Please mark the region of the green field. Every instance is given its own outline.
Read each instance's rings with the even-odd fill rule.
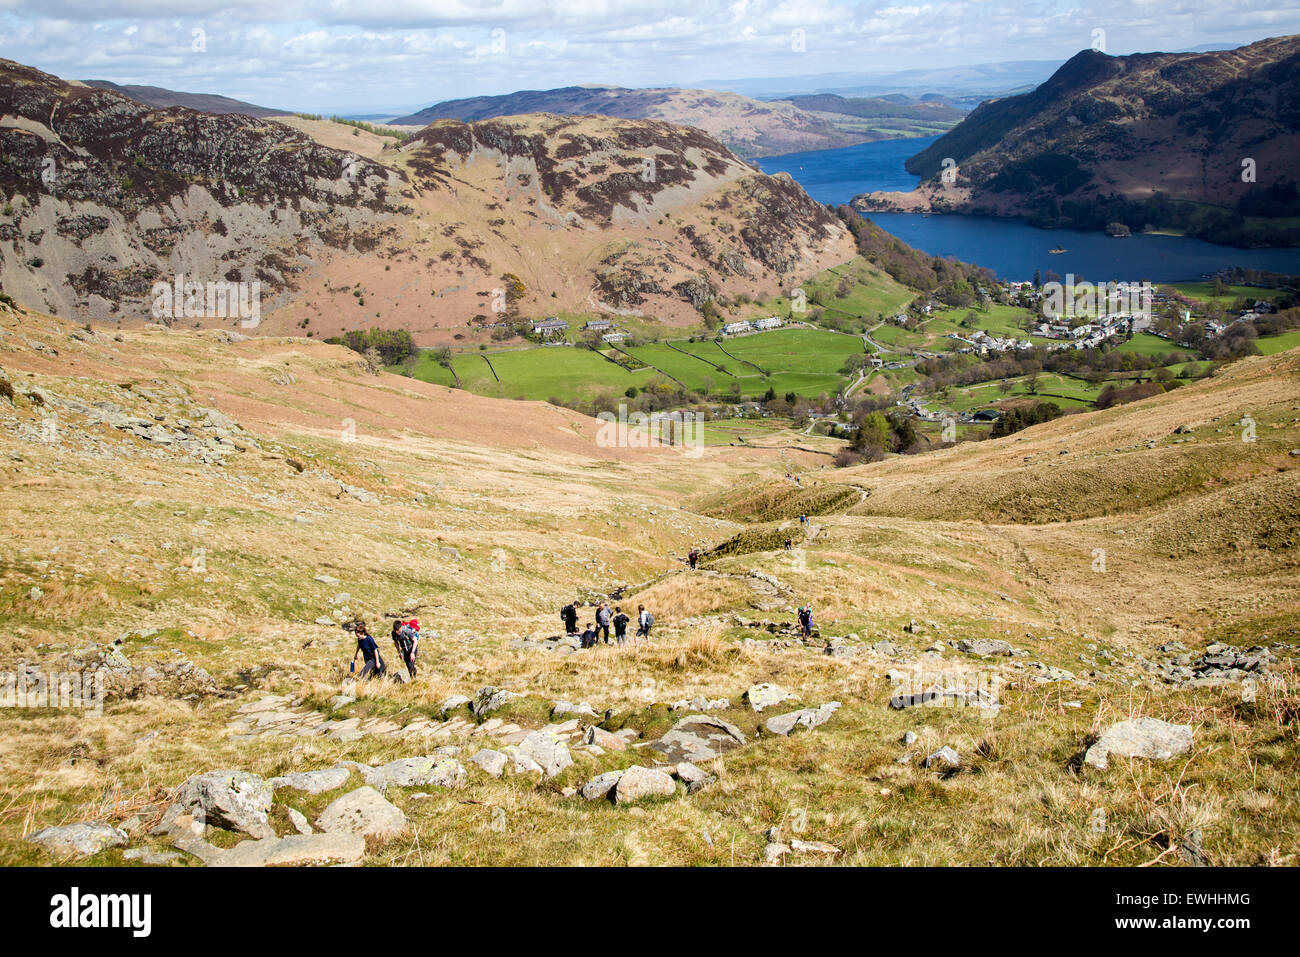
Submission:
[[[1256,342],[1260,352],[1264,355],[1271,355],[1300,346],[1300,328],[1279,335],[1259,338]]]
[[[714,341],[653,343],[628,348],[624,351],[647,368],[631,371],[597,353],[578,347],[538,347],[504,351],[469,353],[453,356],[452,365],[463,389],[496,397],[570,401],[589,399],[602,393],[622,393],[632,386],[640,388],[661,374],[693,390],[723,398],[732,396],[736,383],[743,398],[759,398],[772,388],[780,396],[792,393],[807,397],[836,394],[851,380],[840,371],[850,356],[864,354],[865,347],[860,337],[816,329],[793,328],[745,336],[719,343]],[[435,362],[432,351],[423,351],[410,366],[414,377],[444,385],[455,385],[451,372]]]
[[[964,412],[990,406],[1002,400],[1022,398],[1035,398],[1039,401],[1052,402],[1064,409],[1073,408],[1092,408],[1104,385],[1093,386],[1082,380],[1053,373],[1044,373],[1039,376],[1038,394],[1031,397],[1027,387],[1027,377],[1004,380],[1010,384],[1010,391],[1002,391],[1000,380],[971,386],[951,389],[946,398],[936,397],[930,404],[957,412]]]
[[[1181,356],[1195,356],[1195,350],[1174,343],[1166,339],[1146,333],[1137,333],[1130,339],[1117,347],[1116,351],[1146,355],[1160,355],[1175,354]]]
[[[1253,301],[1261,299],[1268,300],[1278,296],[1280,291],[1257,287],[1236,285],[1226,285],[1222,294],[1215,296],[1213,282],[1192,282],[1161,285],[1161,289],[1172,289],[1189,298],[1207,304],[1216,303],[1226,305],[1245,299]]]

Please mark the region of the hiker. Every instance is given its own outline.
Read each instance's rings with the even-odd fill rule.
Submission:
[[[644,637],[648,643],[651,629],[654,619],[652,614],[646,610],[644,605],[640,605],[638,609],[638,629],[634,637]]]
[[[597,633],[591,622],[588,622],[585,629],[580,636],[580,647],[586,649],[594,647],[597,643]]]
[[[630,621],[629,616],[622,612],[622,608],[616,606],[613,621],[616,643],[621,646],[625,644],[627,627]]]
[[[419,625],[418,620],[403,621],[399,619],[393,622],[392,639],[400,657],[406,668],[411,679],[416,679],[416,657],[419,638]]]
[[[603,634],[603,640],[605,644],[610,644],[610,626],[612,613],[606,603],[602,602],[598,606],[596,612],[596,630],[598,634]]]
[[[364,666],[358,678],[365,679],[373,675],[382,676],[386,670],[386,666],[379,652],[377,643],[373,637],[368,631],[364,621],[358,621],[355,625],[355,634],[357,641],[357,647],[352,660],[351,670],[355,671],[356,660],[358,655],[363,656]]]
[[[565,626],[566,634],[573,635],[577,633],[577,623],[578,617],[577,608],[578,602],[572,602],[562,608],[560,614]]]
[[[792,550],[793,543],[791,538],[786,538],[784,545],[784,550],[788,551]]]
[[[798,611],[798,616],[801,634],[805,638],[811,636],[812,626],[812,610],[810,605],[801,607]]]
[[[699,553],[697,549],[692,548],[688,555],[689,567],[694,571],[697,567]]]

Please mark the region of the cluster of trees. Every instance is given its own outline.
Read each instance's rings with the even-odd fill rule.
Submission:
[[[369,358],[373,353],[383,365],[396,365],[415,357],[418,351],[414,343],[410,332],[404,329],[392,330],[371,328],[363,330],[351,330],[338,337],[330,337],[326,341],[335,344],[341,344]]]
[[[1177,383],[1152,381],[1139,383],[1124,387],[1108,386],[1101,392],[1097,402],[1097,408],[1104,409],[1117,405],[1135,401],[1157,395],[1177,386]]]
[[[1007,436],[1034,425],[1053,420],[1063,414],[1059,406],[1051,402],[1037,402],[1031,405],[1017,407],[1004,412],[995,422],[990,433],[991,438]]]
[[[1048,372],[1069,375],[1097,385],[1112,373],[1149,371],[1156,374],[1165,367],[1184,361],[1185,357],[1173,352],[1157,355],[1118,351],[1113,349],[1051,350],[1041,347],[1033,347],[986,358],[967,353],[926,358],[917,363],[916,370],[923,377],[919,387],[922,392],[938,393],[950,387],[963,386]]]

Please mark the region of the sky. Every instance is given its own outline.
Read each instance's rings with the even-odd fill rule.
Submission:
[[[1117,54],[1239,43],[1300,32],[1300,0],[1043,0],[909,3],[896,0],[305,0],[0,0],[0,55],[69,79],[100,79],[225,95],[271,107],[322,113],[398,113],[450,98],[589,83],[629,86],[706,85],[721,89],[748,78],[778,78],[830,73],[872,73],[1024,60],[1061,60],[1090,47]]]

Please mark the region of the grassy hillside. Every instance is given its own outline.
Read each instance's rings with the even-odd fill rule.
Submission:
[[[1297,583],[1300,353],[1242,360],[1210,379],[1143,402],[1059,420],[998,440],[834,471],[810,438],[754,433],[751,446],[713,445],[698,454],[598,445],[594,420],[540,403],[510,403],[368,370],[344,349],[301,340],[226,341],[217,334],[154,329],[109,335],[34,315],[0,314],[0,453],[9,490],[0,503],[14,558],[0,573],[0,665],[61,668],[92,641],[132,664],[99,715],[50,708],[0,709],[0,863],[52,863],[56,858],[23,839],[42,827],[100,818],[129,830],[132,848],[169,849],[149,828],[189,774],[236,766],[265,777],[358,762],[371,767],[453,746],[466,775],[459,785],[388,786],[385,797],[407,816],[401,831],[365,845],[366,864],[763,864],[776,837],[829,843],[831,851],[788,851],[784,864],[1254,865],[1288,863],[1300,804],[1295,658],[1300,637],[1300,587]],[[651,742],[696,708],[694,697],[709,698],[746,744],[702,765],[716,781],[629,805],[584,799],[573,790],[603,771],[657,763],[658,751],[582,744],[587,724]],[[564,602],[610,597],[656,611],[651,643],[568,654],[546,649]],[[411,684],[348,681],[353,642],[337,623],[362,614],[390,654],[385,625],[398,612],[424,624],[420,678]],[[1142,715],[1194,726],[1194,747],[1173,761],[1113,759],[1105,772],[1080,763],[1083,753],[1112,722]],[[469,759],[481,748],[506,749],[547,725],[566,742],[574,763],[551,778],[509,771],[494,778]],[[1175,658],[1201,656],[1212,642],[1266,647],[1273,660],[1250,685],[1177,678]],[[889,708],[899,679],[997,688],[999,708]],[[278,789],[269,818],[276,833],[291,833],[290,808],[315,821],[325,804],[363,783],[350,764],[348,782],[318,795]],[[760,728],[773,713],[840,702],[827,722],[787,737]],[[519,693],[495,719],[444,702],[489,686]],[[759,715],[741,697],[754,682],[777,683],[793,697]],[[811,602],[821,637],[801,642],[790,633],[795,607]],[[185,662],[192,686],[146,677],[145,666]],[[982,658],[957,646],[981,638],[1007,642],[1017,653]],[[925,767],[922,759],[946,745],[960,755],[958,768]],[[239,836],[210,824],[202,835],[212,845],[233,846]],[[691,546],[712,554],[694,574],[681,561]],[[592,716],[555,711],[558,702],[591,703]],[[123,848],[108,848],[90,863],[123,864]],[[1242,416],[1253,417],[1256,442],[1242,442]],[[180,851],[172,866],[199,865]]]

